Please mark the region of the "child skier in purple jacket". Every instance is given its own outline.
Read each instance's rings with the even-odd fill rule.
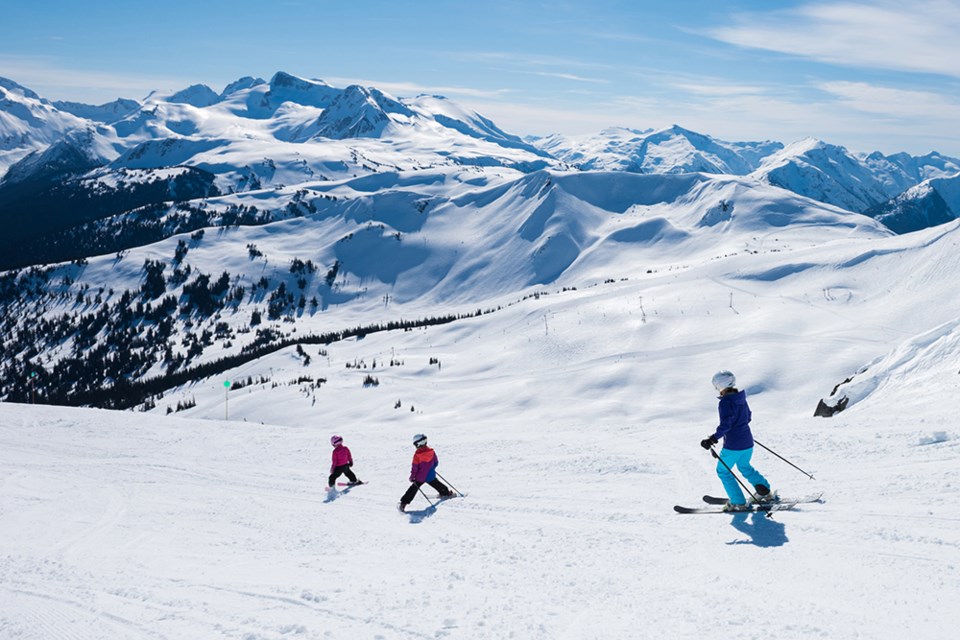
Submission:
[[[438,465],[438,458],[433,449],[427,446],[427,437],[422,434],[418,434],[413,437],[413,444],[417,448],[413,458],[409,480],[412,484],[401,498],[398,507],[401,512],[405,511],[406,507],[414,498],[421,485],[427,483],[437,490],[442,498],[452,497],[454,493],[442,482],[436,478],[436,469]]]
[[[700,443],[703,448],[709,450],[723,438],[723,447],[720,451],[716,470],[730,501],[724,509],[731,511],[742,511],[749,510],[743,493],[736,478],[731,471],[736,467],[756,490],[757,497],[762,501],[776,500],[776,495],[770,491],[769,482],[751,464],[754,442],[749,425],[752,415],[746,400],[746,393],[737,389],[735,375],[728,371],[720,371],[713,376],[712,383],[720,394],[718,407],[720,422],[714,433]]]
[[[331,471],[329,477],[327,491],[334,489],[336,479],[341,475],[345,475],[349,481],[350,485],[362,484],[351,470],[353,463],[352,455],[348,447],[342,444],[344,440],[338,435],[333,435],[330,441],[333,447]]]

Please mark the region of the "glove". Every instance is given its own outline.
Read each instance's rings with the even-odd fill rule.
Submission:
[[[700,446],[706,450],[708,450],[714,445],[719,442],[712,436],[700,441]]]

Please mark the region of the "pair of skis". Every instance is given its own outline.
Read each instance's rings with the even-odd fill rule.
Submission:
[[[703,501],[710,506],[696,507],[688,507],[677,505],[673,508],[677,513],[686,514],[717,514],[726,513],[733,514],[740,513],[763,512],[768,513],[783,510],[789,510],[801,504],[822,502],[822,492],[798,498],[784,498],[774,501],[749,505],[749,509],[742,511],[725,511],[724,507],[728,502],[727,498],[716,497],[707,495],[703,496]]]
[[[466,494],[454,493],[444,495],[424,496],[433,501],[427,509],[435,509],[437,505],[444,501],[449,499],[466,497]],[[400,503],[398,503],[397,508],[401,513],[412,513],[405,510],[407,505]]]

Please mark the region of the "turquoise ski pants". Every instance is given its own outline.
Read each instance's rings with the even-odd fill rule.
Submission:
[[[718,460],[716,471],[732,504],[745,504],[745,497],[735,476],[725,467],[723,462],[731,469],[737,468],[751,486],[761,484],[769,487],[769,483],[750,463],[753,451],[753,447],[743,450],[730,450],[725,448],[720,451],[720,460]]]

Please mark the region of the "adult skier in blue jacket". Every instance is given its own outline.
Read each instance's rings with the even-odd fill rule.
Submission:
[[[723,370],[713,376],[712,383],[720,395],[718,407],[720,423],[712,435],[701,441],[701,446],[708,451],[723,438],[723,443],[716,470],[730,501],[724,509],[731,511],[749,511],[745,497],[736,478],[730,470],[737,468],[754,488],[760,501],[775,500],[775,494],[771,492],[768,481],[751,464],[754,442],[749,425],[752,415],[746,400],[746,393],[737,389],[735,375],[729,371]]]

